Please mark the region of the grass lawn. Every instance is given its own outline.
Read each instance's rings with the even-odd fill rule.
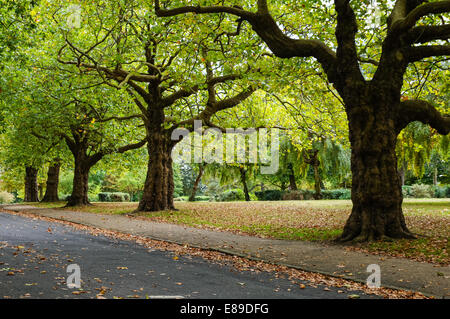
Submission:
[[[217,202],[175,202],[178,211],[168,211],[153,213],[139,213],[141,217],[156,221],[187,225],[193,227],[217,230],[223,230],[263,237],[280,239],[314,241],[329,243],[340,234],[345,223],[350,213],[352,205],[351,201],[339,200],[323,200],[321,201],[236,202],[221,203]],[[450,199],[405,199],[403,207],[407,224],[411,231],[419,235],[418,240],[399,240],[391,242],[387,241],[353,245],[348,248],[380,254],[399,256],[424,261],[450,265],[449,249],[450,227]],[[94,203],[93,207],[63,208],[73,210],[107,214],[126,214],[137,208],[137,203]],[[34,205],[53,208],[62,207],[65,203],[39,203]]]

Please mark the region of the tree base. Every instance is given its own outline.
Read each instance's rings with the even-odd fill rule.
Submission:
[[[401,229],[396,231],[392,231],[388,233],[381,233],[380,231],[374,230],[365,231],[357,230],[350,231],[346,229],[343,234],[343,235],[337,238],[336,242],[342,243],[349,242],[357,243],[379,241],[393,241],[397,239],[417,239],[417,236],[412,233],[408,230]]]
[[[60,202],[59,197],[48,197],[44,196],[44,198],[40,201],[43,202],[48,202],[46,203],[55,202],[59,202],[59,200]]]
[[[142,213],[146,213],[146,212],[150,213],[154,212],[154,213],[158,212],[167,211],[179,211],[179,209],[174,208],[176,207],[170,207],[172,208],[161,209],[163,210],[147,209],[141,209],[139,208],[135,210],[128,214],[127,215],[133,216]]]
[[[65,206],[66,207],[77,207],[90,206],[94,206],[88,201],[73,201],[69,199],[69,200]]]

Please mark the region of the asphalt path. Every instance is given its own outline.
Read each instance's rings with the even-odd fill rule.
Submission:
[[[239,271],[231,265],[214,263],[197,256],[182,255],[178,257],[170,252],[147,248],[131,241],[117,240],[102,236],[96,236],[59,223],[48,222],[0,212],[0,298],[54,299],[83,298],[146,298],[239,299],[329,299],[346,299],[356,294],[363,298],[380,298],[373,295],[366,295],[362,292],[348,291],[344,288],[328,287],[323,286],[309,287],[307,282],[298,281],[293,282],[286,278],[278,278],[275,273]],[[76,265],[80,268],[81,288],[67,288],[67,278],[74,272],[67,272],[68,265]],[[299,287],[303,283],[305,288]]]

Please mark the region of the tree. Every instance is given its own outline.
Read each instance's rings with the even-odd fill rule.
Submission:
[[[297,57],[313,57],[321,66],[329,82],[333,84],[344,103],[349,123],[349,137],[352,149],[352,194],[353,208],[341,237],[342,241],[356,240],[361,241],[374,240],[387,237],[396,238],[415,238],[406,225],[402,210],[402,195],[399,177],[397,173],[397,161],[395,150],[397,136],[409,122],[418,121],[428,124],[442,134],[448,134],[450,130],[450,118],[441,114],[432,104],[424,100],[401,100],[402,87],[408,66],[423,59],[450,55],[450,46],[444,42],[450,38],[450,25],[444,21],[439,26],[433,16],[450,12],[450,1],[433,1],[397,0],[391,10],[386,4],[381,8],[387,13],[382,17],[387,26],[384,38],[370,46],[379,48],[379,59],[367,58],[369,45],[358,46],[362,42],[358,29],[362,24],[364,31],[368,30],[362,1],[351,5],[350,0],[334,0],[334,10],[327,7],[323,1],[319,8],[322,12],[322,32],[325,33],[325,23],[331,24],[336,18],[335,39],[326,38],[326,35],[312,36],[314,31],[295,30],[284,15],[276,22],[266,0],[258,0],[256,4],[243,4],[250,8],[256,6],[256,11],[247,10],[240,6],[213,5],[209,6],[184,6],[168,9],[162,8],[156,0],[156,14],[161,17],[171,17],[185,13],[233,15],[250,24],[252,28],[276,56],[286,59]],[[278,10],[286,11],[290,5],[298,12],[302,12],[304,4],[282,4],[278,2]],[[364,72],[361,64],[369,63],[374,72]],[[417,25],[419,21],[426,21],[425,25]],[[310,14],[310,19],[318,16]]]
[[[138,211],[156,211],[174,209],[173,197],[174,189],[172,161],[171,155],[173,147],[180,141],[172,140],[172,133],[178,128],[193,128],[195,120],[201,120],[206,125],[212,125],[211,119],[214,114],[222,110],[234,107],[251,95],[256,89],[253,84],[246,84],[243,88],[233,84],[242,79],[242,74],[252,71],[245,64],[225,65],[221,59],[221,51],[212,47],[221,47],[208,37],[198,40],[194,39],[198,31],[194,25],[181,29],[176,20],[159,23],[151,13],[154,8],[149,8],[144,1],[112,1],[108,3],[98,3],[87,8],[84,18],[90,21],[79,29],[68,32],[62,31],[65,43],[59,50],[58,62],[72,70],[76,68],[84,74],[95,75],[105,84],[115,88],[120,92],[131,96],[139,109],[141,121],[146,131],[146,139],[149,158],[147,174],[142,198],[138,206]]]
[[[195,201],[196,194],[202,178],[206,164],[207,163],[200,163],[198,166],[198,172],[192,187],[191,193],[188,199],[190,201]]]
[[[42,198],[42,202],[55,202],[59,201],[58,190],[59,179],[61,164],[61,162],[59,158],[57,158],[50,164],[48,170],[47,174],[46,189],[44,197]]]
[[[90,78],[82,75],[62,72],[53,72],[51,63],[45,59],[34,58],[32,65],[17,74],[24,86],[20,89],[11,91],[2,110],[8,111],[8,117],[17,136],[12,142],[14,146],[8,152],[14,156],[22,155],[29,160],[23,164],[37,169],[42,166],[44,161],[52,161],[56,158],[67,157],[61,149],[61,144],[65,144],[73,157],[74,171],[72,193],[68,200],[67,206],[88,205],[88,181],[90,169],[107,155],[114,153],[123,153],[144,146],[146,142],[144,139],[129,143],[139,137],[139,131],[130,129],[128,123],[136,120],[136,116],[123,115],[134,104],[117,95],[116,90],[108,87],[104,87],[92,82]],[[48,194],[46,200],[57,199],[57,166],[49,172]],[[30,149],[29,144],[35,146]],[[32,190],[31,186],[25,188]]]

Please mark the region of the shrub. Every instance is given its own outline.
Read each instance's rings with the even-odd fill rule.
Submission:
[[[351,190],[349,189],[335,189],[333,190],[322,190],[322,198],[325,199],[336,199],[347,200],[351,199]]]
[[[0,192],[0,204],[5,204],[14,202],[15,198],[16,197],[12,194],[5,191],[1,191],[3,192]]]
[[[208,196],[196,196],[195,199],[195,201],[210,201],[210,197]]]
[[[436,198],[445,198],[446,196],[446,189],[445,185],[444,187],[435,186],[434,188],[433,186],[433,193],[434,191],[433,197]]]
[[[403,186],[402,187],[402,193],[404,198],[408,198],[412,197],[411,192],[411,186],[407,186],[405,185]]]
[[[245,200],[245,196],[244,192],[240,189],[231,189],[233,190],[229,190],[217,196],[216,200],[219,201],[223,202],[230,201],[243,201]]]
[[[58,196],[61,201],[68,201],[71,195],[72,194],[59,194]]]
[[[126,202],[130,201],[130,196],[128,193],[112,192],[103,192],[98,194],[98,198],[100,202]]]
[[[410,190],[411,194],[412,197],[417,198],[430,198],[434,196],[434,191],[432,186],[428,185],[419,184],[416,184],[412,185]]]
[[[264,190],[266,191],[255,192],[255,194],[260,201],[275,201],[282,200],[285,192],[280,190]]]
[[[297,190],[295,191],[290,191],[286,193],[283,194],[282,199],[285,200],[310,200],[314,198],[314,196],[315,192],[311,190]]]

